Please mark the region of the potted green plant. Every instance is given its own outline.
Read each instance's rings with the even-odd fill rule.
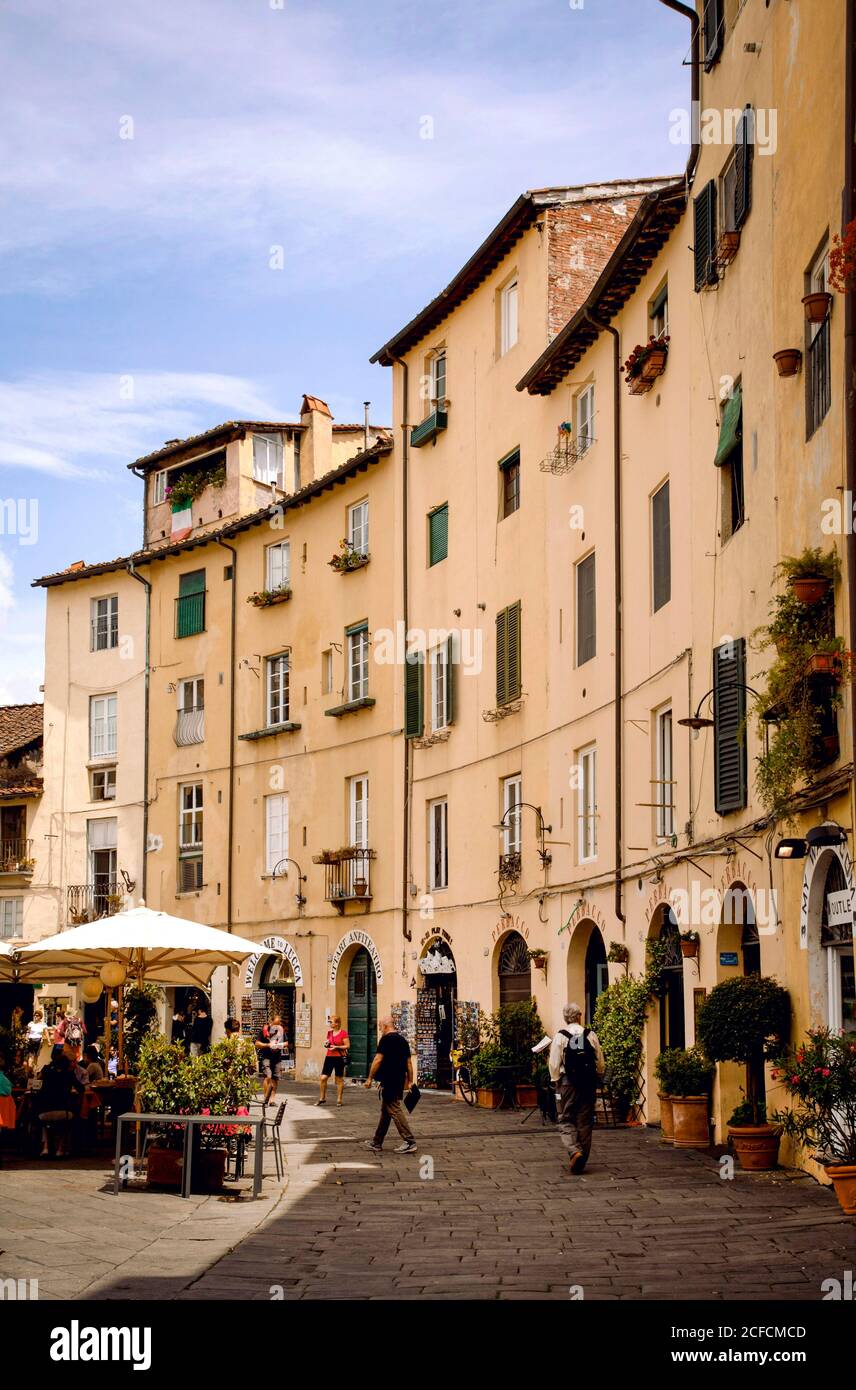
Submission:
[[[339,549],[333,556],[328,563],[335,572],[346,573],[361,568],[369,563],[370,557],[367,553],[357,550],[347,538],[340,540]]]
[[[849,1216],[856,1215],[856,1038],[851,1034],[833,1032],[827,1029],[809,1030],[806,1040],[784,1054],[774,1075],[798,1104],[791,1109],[778,1112],[773,1117],[783,1132],[802,1146],[813,1146],[817,1160],[823,1164],[844,1213]]]
[[[697,1019],[697,1037],[706,1054],[715,1062],[735,1062],[744,1065],[746,1074],[745,1103],[737,1117],[743,1121],[751,1114],[751,1123],[728,1123],[729,1138],[742,1168],[756,1170],[776,1167],[780,1132],[777,1125],[768,1123],[763,1108],[763,1078],[765,1057],[780,1055],[786,1044],[790,1028],[790,1001],[788,992],[774,979],[758,975],[734,976],[715,986],[702,1004]]]
[[[549,953],[545,948],[529,948],[529,958],[536,969],[542,970],[546,969],[547,961]]]
[[[609,986],[598,998],[593,1026],[603,1049],[606,1065],[605,1083],[617,1122],[626,1123],[640,1095],[643,1051],[643,1030],[647,1009],[651,996],[651,986],[647,979],[638,980],[630,976],[625,976]]]
[[[262,608],[279,604],[290,600],[292,596],[292,591],[289,584],[285,583],[274,589],[264,589],[248,595],[246,602],[257,608]]]
[[[810,605],[818,602],[826,596],[832,586],[840,577],[840,562],[835,550],[823,551],[819,548],[806,548],[799,556],[784,557],[776,567],[776,573],[785,579],[788,585],[801,603]]]
[[[626,965],[629,961],[629,949],[625,943],[615,941],[611,941],[609,947],[607,955],[607,961],[613,963],[617,963]]]
[[[676,1148],[708,1148],[710,1143],[709,1102],[711,1085],[715,1070],[713,1064],[697,1046],[689,1049],[672,1049],[667,1068],[668,1083],[671,1093],[673,1116],[673,1143]]]
[[[498,1074],[501,1069],[510,1065],[507,1055],[498,1043],[484,1043],[471,1059],[470,1070],[472,1084],[476,1092],[478,1106],[485,1108],[495,1108],[500,1104],[501,1094],[498,1085]]]
[[[677,1049],[665,1049],[658,1054],[654,1064],[654,1074],[659,1084],[658,1097],[660,1105],[661,1125],[661,1135],[664,1141],[671,1144],[674,1140],[673,1088],[675,1084],[672,1063]]]
[[[534,1082],[537,1060],[531,1049],[544,1035],[544,1028],[534,1002],[522,1002],[504,1005],[480,1021],[481,1046],[471,1062],[471,1073],[479,1105],[494,1109],[501,1101],[501,1092],[498,1086],[498,1073],[500,1069],[513,1068],[516,1080],[516,1101],[521,1106],[535,1106],[537,1099]]]
[[[700,935],[697,930],[689,929],[680,933],[680,947],[681,953],[684,958],[695,958],[699,955]]]

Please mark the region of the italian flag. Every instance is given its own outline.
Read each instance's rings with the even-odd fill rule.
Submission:
[[[176,541],[182,540],[192,531],[192,509],[191,504],[183,502],[175,505],[172,510],[171,523],[171,540]]]

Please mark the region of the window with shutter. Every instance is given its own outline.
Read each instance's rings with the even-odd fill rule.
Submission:
[[[734,228],[739,231],[745,221],[751,208],[752,164],[754,149],[754,132],[755,118],[753,109],[747,105],[739,121],[735,151]]]
[[[205,570],[195,571],[179,575],[179,595],[176,601],[176,638],[182,638],[203,632],[205,628]]]
[[[694,250],[695,272],[694,283],[696,292],[700,291],[706,286],[716,283],[718,278],[715,260],[717,191],[715,181],[711,179],[694,200]]]
[[[446,642],[446,656],[445,660],[446,670],[446,722],[448,726],[453,722],[455,714],[454,700],[455,686],[454,637],[450,634]]]
[[[576,565],[577,645],[577,666],[583,665],[596,655],[596,596],[595,589],[596,569],[595,554],[593,552]]]
[[[496,615],[496,697],[498,707],[519,697],[521,690],[521,605],[519,600]]]
[[[405,662],[405,735],[409,738],[421,737],[424,726],[423,698],[424,678],[424,654],[415,652],[407,655]]]
[[[703,34],[704,66],[706,71],[710,70],[718,60],[723,48],[725,29],[724,0],[705,0],[703,16]]]
[[[448,503],[430,513],[428,518],[429,532],[429,567],[447,558],[448,550]]]
[[[520,503],[520,449],[516,449],[499,462],[501,486],[501,515],[503,519],[509,516],[519,509]]]
[[[723,645],[714,650],[714,693],[713,697],[715,809],[721,816],[744,808],[747,803],[747,791],[745,657],[745,640],[741,638]]]
[[[657,611],[671,600],[670,526],[670,488],[667,480],[652,497],[652,568],[653,612]]]

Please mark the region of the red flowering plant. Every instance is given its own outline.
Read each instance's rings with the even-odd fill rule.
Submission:
[[[829,280],[830,288],[842,294],[856,290],[856,217],[846,227],[842,236],[836,234],[833,239],[833,245],[829,255]]]
[[[781,1057],[773,1076],[798,1104],[794,1108],[776,1113],[774,1121],[801,1146],[814,1148],[816,1159],[828,1166],[856,1164],[856,1035],[819,1029],[809,1031],[806,1039]]]
[[[645,363],[652,354],[662,357],[664,366],[670,340],[669,335],[657,336],[651,335],[646,344],[637,344],[633,349],[624,365],[625,379],[628,383],[641,374]]]

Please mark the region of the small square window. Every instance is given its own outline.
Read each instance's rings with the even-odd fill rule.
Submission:
[[[93,769],[91,775],[91,801],[104,801],[116,799],[116,767],[105,768]]]

